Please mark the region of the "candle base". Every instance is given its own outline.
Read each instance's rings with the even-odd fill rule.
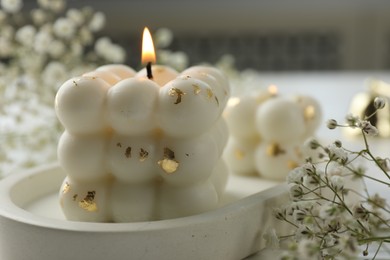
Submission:
[[[270,226],[276,226],[275,220],[270,215],[273,207],[286,201],[287,195],[287,187],[276,182],[266,181],[253,177],[232,176],[227,186],[226,194],[218,209],[189,217],[148,222],[128,223],[96,223],[74,222],[65,220],[58,204],[58,187],[61,183],[65,175],[56,163],[10,176],[0,182],[0,251],[0,259],[25,259],[29,255],[41,260],[58,259],[107,259],[107,255],[115,255],[127,260],[129,256],[135,259],[143,257],[147,259],[171,259],[175,258],[200,259],[241,259],[259,250],[264,246],[261,242],[261,234]],[[193,253],[193,248],[200,249]],[[278,228],[282,228],[278,222]]]

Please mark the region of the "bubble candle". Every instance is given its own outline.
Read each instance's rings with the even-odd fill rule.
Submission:
[[[169,67],[154,65],[154,54],[147,53],[142,56],[147,67],[138,72],[124,65],[105,65],[81,76],[70,79],[63,84],[56,95],[55,107],[58,118],[65,128],[58,145],[58,158],[61,166],[67,175],[60,190],[60,204],[67,219],[79,221],[102,222],[123,222],[146,221],[186,216],[203,212],[216,208],[222,195],[227,179],[227,170],[221,155],[228,139],[227,127],[221,115],[229,97],[229,85],[224,75],[217,68],[202,66],[192,67],[180,73]],[[146,29],[143,38],[151,38]]]

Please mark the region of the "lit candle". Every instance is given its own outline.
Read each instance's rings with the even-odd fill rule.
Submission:
[[[119,222],[142,221],[180,217],[204,212],[217,207],[227,181],[226,165],[220,157],[228,138],[227,127],[221,115],[229,96],[229,87],[225,76],[216,68],[200,66],[190,68],[180,73],[169,67],[155,65],[154,49],[149,32],[145,29],[143,41],[143,62],[147,67],[138,72],[124,65],[106,65],[84,75],[69,80],[62,85],[57,94],[55,105],[57,116],[66,129],[59,142],[58,151],[59,162],[67,175],[60,190],[60,201],[65,216],[70,220],[101,222]]]

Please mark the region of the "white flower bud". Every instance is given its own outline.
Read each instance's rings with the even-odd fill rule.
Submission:
[[[1,6],[5,12],[12,13],[16,13],[21,10],[21,9],[23,5],[23,1],[21,0],[1,0]]]
[[[327,121],[327,127],[330,129],[335,129],[338,125],[336,120],[335,119],[331,119]]]
[[[386,102],[384,98],[380,97],[376,97],[374,100],[374,107],[377,109],[381,109],[385,107]]]

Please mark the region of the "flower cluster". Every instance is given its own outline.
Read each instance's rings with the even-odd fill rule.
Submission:
[[[0,0],[0,142],[0,177],[19,169],[54,160],[56,156],[56,145],[59,133],[62,132],[56,119],[53,107],[55,94],[59,86],[67,79],[75,75],[81,74],[105,63],[119,63],[125,60],[125,52],[121,47],[113,43],[107,38],[96,39],[96,33],[102,29],[105,23],[105,15],[101,12],[96,12],[89,7],[78,9],[66,9],[66,0],[37,0],[36,8],[29,10],[23,10],[23,0]]]
[[[290,172],[287,179],[290,188],[289,193],[293,202],[289,205],[275,210],[275,218],[290,223],[292,228],[292,233],[278,237],[289,254],[282,255],[282,259],[349,259],[354,258],[360,253],[374,259],[383,243],[388,243],[390,237],[377,236],[379,232],[390,227],[388,216],[390,212],[390,207],[384,198],[377,194],[370,194],[365,186],[365,180],[369,179],[380,184],[390,186],[389,165],[389,159],[374,156],[369,147],[367,136],[377,134],[376,128],[368,121],[377,111],[385,106],[382,98],[376,98],[374,105],[377,110],[371,115],[363,119],[349,114],[346,119],[346,124],[340,124],[335,120],[329,120],[327,125],[330,130],[339,127],[350,127],[360,129],[364,142],[364,148],[359,151],[353,151],[345,147],[342,142],[338,140],[327,146],[323,146],[316,140],[308,140],[307,145],[311,150],[311,154],[306,163]],[[373,163],[374,168],[383,173],[385,180],[376,177],[371,174],[360,164],[367,161]],[[377,243],[372,250],[373,242]]]

